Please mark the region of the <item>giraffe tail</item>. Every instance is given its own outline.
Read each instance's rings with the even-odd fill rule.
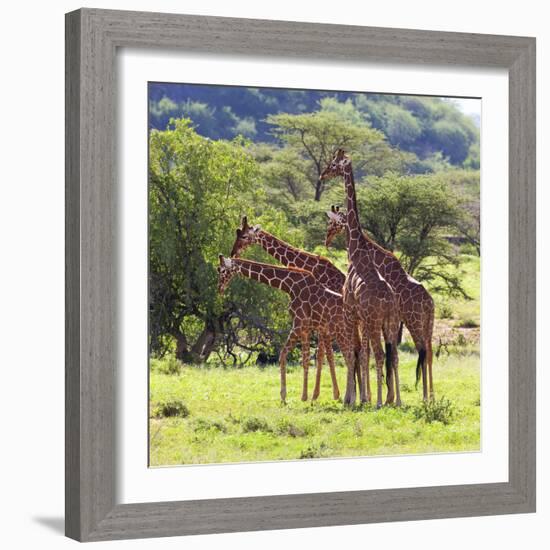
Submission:
[[[426,349],[422,347],[419,351],[419,354],[416,369],[416,381],[415,388],[417,388],[420,380],[421,372],[423,377],[425,377],[425,369]]]
[[[385,345],[385,355],[386,377],[386,385],[389,386],[389,381],[391,377],[392,365],[392,343],[387,342]]]

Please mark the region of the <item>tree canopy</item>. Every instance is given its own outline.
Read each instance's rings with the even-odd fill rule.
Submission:
[[[152,350],[161,353],[167,348],[171,336],[177,341],[177,356],[189,362],[204,361],[216,346],[218,336],[227,333],[231,323],[238,323],[240,328],[260,331],[268,326],[277,327],[277,323],[269,323],[258,315],[258,311],[263,312],[267,318],[281,302],[281,296],[259,285],[244,289],[240,281],[233,285],[227,297],[221,299],[216,292],[217,278],[216,269],[218,254],[231,249],[235,230],[242,213],[252,209],[261,199],[263,194],[257,183],[258,168],[242,140],[230,141],[213,141],[197,135],[188,119],[174,120],[166,131],[151,131],[150,140],[150,186],[149,190],[150,262],[150,327]]]

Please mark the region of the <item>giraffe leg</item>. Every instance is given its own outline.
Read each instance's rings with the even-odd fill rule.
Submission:
[[[382,405],[382,396],[383,376],[384,356],[384,352],[381,343],[379,334],[374,337],[371,337],[370,340],[375,358],[376,362],[377,384],[377,408],[380,408]]]
[[[416,376],[416,384],[417,386],[420,378],[422,378],[423,394],[423,400],[426,401],[427,399],[428,392],[426,372],[426,348],[425,339],[421,327],[416,326],[411,323],[407,327],[415,344],[416,349],[418,354]]]
[[[286,342],[282,350],[279,357],[280,374],[281,386],[280,395],[282,403],[286,403],[286,364],[287,356],[290,351],[294,346],[297,340],[297,335],[293,332],[291,332],[288,337]]]
[[[402,405],[400,394],[399,371],[399,361],[397,348],[397,344],[395,342],[392,348],[392,370],[395,383],[396,401],[395,403],[398,408]]]
[[[344,313],[345,333],[343,346],[340,347],[346,363],[347,369],[346,392],[344,398],[344,405],[354,405],[356,398],[356,392],[355,381],[356,371],[359,367],[359,360],[360,348],[358,335],[357,322],[353,308],[344,307]]]
[[[358,357],[358,352],[354,350],[350,345],[349,347],[342,351],[346,363],[347,369],[346,392],[344,398],[344,405],[354,405],[356,397],[355,382],[355,375],[357,366],[356,364]]]
[[[433,353],[432,350],[432,342],[430,338],[427,343],[426,350],[426,358],[425,360],[428,372],[429,378],[429,396],[432,401],[434,398],[433,377],[432,372]]]
[[[359,352],[355,369],[356,381],[356,392],[358,389],[360,396],[362,391],[364,393],[363,379],[362,377],[361,362],[361,356],[360,352]]]
[[[395,380],[393,368],[394,360],[394,352],[396,345],[395,343],[388,339],[386,339],[385,348],[386,374],[386,381],[387,391],[386,404],[390,405],[394,403],[395,399],[395,390],[394,386]]]
[[[340,393],[337,380],[335,367],[334,356],[332,348],[332,343],[328,337],[325,345],[325,349],[329,365],[332,382],[333,394],[333,399],[339,400],[340,396]]]
[[[312,397],[312,400],[316,400],[320,394],[320,387],[322,367],[324,358],[326,343],[323,335],[319,334],[319,338],[318,345],[316,361],[316,376],[315,385]],[[328,349],[327,354],[328,356]]]
[[[309,332],[306,331],[302,333],[302,356],[303,376],[303,380],[302,401],[306,401],[308,397],[308,376],[309,358],[310,336]]]
[[[360,359],[362,374],[361,397],[361,403],[371,403],[371,398],[370,375],[369,369],[370,355],[370,349],[368,336],[365,329],[362,335],[362,342],[360,354],[361,354],[361,361]]]
[[[423,396],[423,400],[426,401],[428,400],[428,390],[427,367],[427,356],[426,358],[427,353],[424,347],[421,353],[422,360],[421,369],[422,374]]]
[[[394,376],[393,366],[394,364],[394,351],[396,348],[396,343],[398,328],[393,332],[390,327],[385,326],[382,331],[385,344],[386,385],[387,387],[386,405],[390,405],[394,404],[395,399]],[[391,338],[393,334],[395,337]]]

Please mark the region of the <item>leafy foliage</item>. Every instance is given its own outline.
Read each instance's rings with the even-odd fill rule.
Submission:
[[[430,171],[431,160],[426,165],[424,161],[440,156],[453,165],[479,169],[479,133],[473,120],[459,112],[453,104],[440,98],[345,92],[323,92],[311,90],[298,90],[190,85],[160,83],[150,85],[150,123],[152,128],[164,130],[170,118],[190,117],[196,123],[198,132],[213,139],[230,139],[240,134],[260,142],[278,142],[278,137],[272,133],[269,117],[281,113],[296,115],[318,111],[331,112],[346,122],[356,126],[365,124],[383,133],[391,149],[414,155],[405,159],[411,172]],[[417,157],[419,161],[411,165],[411,160]],[[378,170],[370,174],[383,175]]]
[[[364,123],[354,124],[340,117],[336,112],[323,110],[317,112],[295,115],[283,113],[269,116],[267,121],[274,126],[273,133],[297,155],[303,157],[306,161],[302,166],[305,176],[314,189],[314,199],[318,202],[324,189],[325,183],[319,179],[324,168],[331,160],[334,150],[340,147],[357,151],[370,144],[375,145],[379,142],[384,142],[383,134],[372,129]]]
[[[445,425],[450,424],[456,415],[456,409],[453,403],[444,397],[439,398],[441,399],[435,400],[424,401],[417,405],[413,409],[413,414],[417,420],[423,420],[427,423],[440,422]]]
[[[180,417],[184,418],[189,416],[190,412],[188,407],[183,401],[176,399],[170,400],[163,400],[153,405],[152,410],[152,416],[157,418],[164,417]]]
[[[242,330],[272,332],[277,329],[277,322],[271,323],[270,312],[282,303],[280,294],[260,285],[243,285],[243,281],[236,281],[225,299],[221,300],[216,291],[217,279],[216,265],[218,253],[231,248],[234,231],[243,212],[260,201],[262,193],[257,184],[258,169],[243,141],[213,141],[202,137],[193,130],[189,119],[174,120],[169,128],[162,132],[152,130],[150,138],[150,334],[152,351],[161,354],[167,350],[173,337],[176,341],[176,355],[187,362],[205,361],[216,347],[221,337],[230,333],[232,324],[239,323]]]
[[[405,270],[411,275],[423,281],[429,281],[431,288],[445,289],[448,293],[466,295],[461,285],[459,277],[448,268],[458,265],[458,259],[455,248],[446,237],[457,227],[463,216],[461,196],[438,174],[409,176],[402,176],[395,174],[389,174],[382,178],[369,178],[368,185],[360,186],[358,192],[358,202],[362,218],[362,225],[374,240],[384,247],[396,253]]]

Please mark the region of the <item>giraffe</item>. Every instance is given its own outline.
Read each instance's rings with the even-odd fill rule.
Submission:
[[[330,260],[319,255],[313,254],[297,248],[265,231],[258,225],[250,226],[245,215],[241,222],[241,227],[236,229],[236,239],[231,252],[231,257],[239,257],[244,250],[250,245],[257,244],[262,247],[265,251],[285,266],[303,269],[312,273],[319,283],[337,293],[341,293],[346,276]]]
[[[403,268],[394,254],[380,246],[364,233],[365,240],[371,252],[371,256],[377,269],[390,285],[396,294],[401,321],[408,329],[419,353],[416,374],[418,384],[421,370],[423,382],[423,399],[428,400],[428,382],[430,399],[434,398],[432,370],[432,338],[434,319],[434,302],[431,296],[424,286],[408,274]],[[345,230],[346,220],[346,214],[340,211],[339,207],[333,205],[327,215],[329,219],[325,243],[328,247],[336,235]],[[426,369],[429,376],[429,382],[426,376]]]
[[[344,314],[342,295],[329,290],[319,283],[311,273],[301,269],[271,265],[238,258],[227,258],[220,254],[218,270],[218,291],[222,294],[235,274],[246,277],[286,292],[290,298],[289,311],[292,317],[292,328],[279,357],[281,384],[280,394],[282,402],[286,402],[286,357],[297,342],[301,341],[302,349],[303,383],[302,400],[307,401],[310,335],[311,331],[318,331],[319,340],[324,342],[324,349],[328,355],[332,353],[332,339],[336,340],[345,357],[351,357],[355,354],[353,335],[354,326],[350,324]],[[336,374],[331,360],[331,373],[333,389],[337,389]],[[320,377],[319,361],[323,359],[319,353],[317,359],[318,373]]]
[[[349,265],[343,292],[345,315],[360,322],[362,327],[361,366],[363,383],[360,387],[362,401],[368,401],[370,396],[369,369],[369,343],[375,356],[377,376],[377,408],[382,405],[382,371],[384,360],[384,352],[379,335],[383,334],[386,344],[386,364],[390,363],[388,357],[391,356],[391,367],[387,373],[388,393],[386,403],[393,403],[394,399],[397,406],[401,405],[399,382],[397,344],[399,325],[399,314],[396,297],[391,287],[379,273],[374,264],[360,225],[356,200],[355,187],[350,159],[346,157],[343,150],[339,149],[320,176],[322,180],[340,176],[344,177],[347,201],[346,231],[348,258]],[[348,364],[347,388],[344,402],[353,404],[355,400],[355,384]]]
[[[346,276],[329,260],[319,255],[313,254],[297,248],[265,231],[258,225],[252,226],[248,224],[247,216],[243,216],[240,227],[236,229],[236,238],[230,256],[237,259],[250,245],[256,244],[260,246],[269,254],[285,266],[303,269],[310,272],[321,285],[335,292],[341,293]],[[317,360],[316,381],[312,397],[313,401],[319,397],[320,391],[321,370],[325,353],[329,364],[330,372],[335,372],[334,358],[332,348],[326,351],[324,341],[320,338],[317,353]],[[333,384],[333,393],[335,400],[340,398],[338,386]],[[359,335],[357,334],[357,342],[359,342]]]

